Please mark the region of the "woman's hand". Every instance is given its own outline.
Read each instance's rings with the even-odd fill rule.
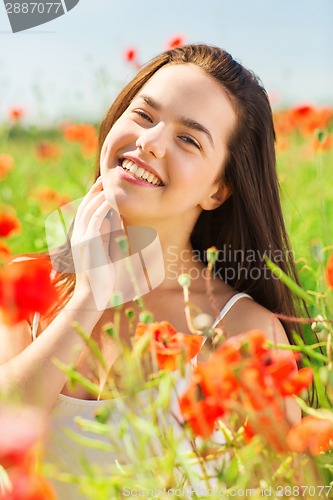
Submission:
[[[111,209],[110,203],[106,200],[101,179],[98,178],[79,206],[75,219],[71,241],[72,252],[76,275],[76,284],[73,297],[90,297],[95,304],[97,311],[104,311],[107,306],[114,288],[114,267],[110,257],[111,223],[107,216]],[[73,304],[73,300],[71,300],[71,307]]]

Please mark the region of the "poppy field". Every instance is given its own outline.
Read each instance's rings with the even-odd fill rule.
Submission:
[[[156,397],[143,412],[149,420],[134,419],[129,401],[123,404],[123,429],[134,429],[135,445],[125,442],[124,447],[131,465],[110,464],[109,474],[96,476],[87,468],[79,479],[63,474],[63,481],[78,483],[85,498],[122,498],[121,492],[148,490],[155,479],[153,471],[158,469],[158,483],[167,492],[176,487],[194,488],[200,476],[207,499],[212,487],[221,487],[232,496],[245,499],[246,488],[253,488],[252,498],[261,498],[266,490],[275,491],[275,496],[311,498],[330,498],[333,467],[333,392],[332,369],[333,271],[333,108],[301,105],[275,111],[277,165],[284,214],[301,282],[308,303],[311,320],[304,321],[312,345],[303,345],[299,338],[294,349],[276,351],[261,332],[254,331],[221,344],[208,361],[200,364],[179,399],[179,435],[173,435],[166,423],[174,381],[172,372],[189,361],[201,347],[201,339],[178,332],[166,322],[153,323],[143,311],[136,326],[128,312],[129,326],[134,332],[134,353],[123,352],[127,375],[126,388],[140,406],[140,392],[148,386],[135,360],[146,356],[163,371],[149,383]],[[13,325],[37,311],[43,314],[57,299],[56,279],[51,283],[49,263],[43,258],[28,266],[23,262],[13,270],[3,269],[12,256],[46,252],[45,219],[55,209],[84,196],[93,181],[98,139],[98,124],[62,122],[48,129],[27,125],[24,108],[8,109],[8,119],[0,127],[0,303],[6,323]],[[12,449],[9,441],[0,436],[0,483],[13,485],[0,498],[55,498],[47,478],[62,474],[46,465],[43,473],[32,464],[43,461],[35,446],[41,436],[29,431],[31,418],[41,419],[41,429],[47,426],[47,419],[37,412],[35,416],[28,410],[20,413],[23,436],[17,449]],[[297,396],[304,415],[300,423],[288,428],[279,403],[291,396]],[[1,427],[6,426],[9,435],[14,436],[15,409],[4,409],[0,415]],[[7,298],[4,290],[8,284],[15,290],[14,309],[3,307]],[[161,448],[159,457],[149,454],[148,440],[153,437],[160,442]],[[306,392],[314,384],[318,395],[317,408],[312,408]],[[108,412],[96,416],[101,434],[103,425],[107,428]],[[117,434],[110,430],[110,453],[116,451]],[[117,341],[117,320],[106,332]],[[179,451],[185,437],[190,445],[185,455]],[[303,368],[295,371],[295,362],[306,356]],[[58,366],[71,378],[76,374],[67,367]],[[128,59],[138,65],[134,54],[128,53]],[[185,279],[181,284],[186,295],[188,286]],[[223,438],[223,445],[215,434],[216,429]]]

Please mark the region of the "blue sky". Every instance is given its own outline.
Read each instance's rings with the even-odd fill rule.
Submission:
[[[132,76],[132,68],[123,62],[122,54],[125,48],[133,45],[138,48],[141,60],[146,61],[164,48],[166,40],[173,34],[184,34],[188,42],[203,42],[218,45],[226,49],[238,60],[259,75],[268,91],[277,98],[277,104],[313,103],[318,105],[333,104],[333,29],[333,0],[94,0],[80,0],[79,4],[65,15],[51,22],[24,32],[12,34],[3,1],[0,6],[0,121],[5,116],[11,106],[24,106],[27,111],[27,119],[34,121],[51,121],[58,118],[99,119],[122,84]]]

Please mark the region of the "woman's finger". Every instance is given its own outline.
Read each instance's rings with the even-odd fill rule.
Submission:
[[[110,205],[107,200],[104,200],[103,202],[92,214],[87,228],[88,232],[97,232],[97,230],[100,235],[100,230],[103,222],[106,216],[111,209]]]
[[[91,200],[95,198],[96,194],[97,194],[103,190],[103,186],[102,184],[101,177],[99,177],[91,187],[87,194],[85,195],[80,204],[77,211],[76,217],[80,217],[82,212],[87,205]]]
[[[75,217],[74,230],[79,231],[82,235],[84,233],[93,213],[105,200],[105,195],[104,191],[100,191],[95,193],[93,197],[91,197],[89,201],[85,200],[85,203],[80,206]]]
[[[82,206],[80,211],[78,210],[76,217],[76,221],[77,227],[80,227],[84,232],[91,218],[91,217],[95,211],[105,200],[105,195],[103,191],[99,191],[101,192],[96,193],[93,197]]]
[[[85,271],[110,263],[109,250],[111,226],[109,228],[109,239],[104,234],[105,240],[103,238],[99,230],[104,222],[110,222],[105,218],[110,209],[110,205],[105,200],[95,211],[89,223],[85,233],[81,238],[75,239],[72,240],[72,252],[76,273]]]

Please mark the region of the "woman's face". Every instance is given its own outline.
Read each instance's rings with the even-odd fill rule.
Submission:
[[[221,172],[227,153],[227,140],[235,125],[236,115],[228,97],[220,84],[195,65],[189,64],[165,66],[155,73],[134,98],[127,109],[114,125],[106,138],[101,153],[101,173],[104,189],[108,198],[116,200],[119,211],[128,223],[151,222],[155,219],[177,218],[177,222],[195,221],[202,209],[210,210],[217,207],[225,200],[229,193],[227,187],[221,187]]]

